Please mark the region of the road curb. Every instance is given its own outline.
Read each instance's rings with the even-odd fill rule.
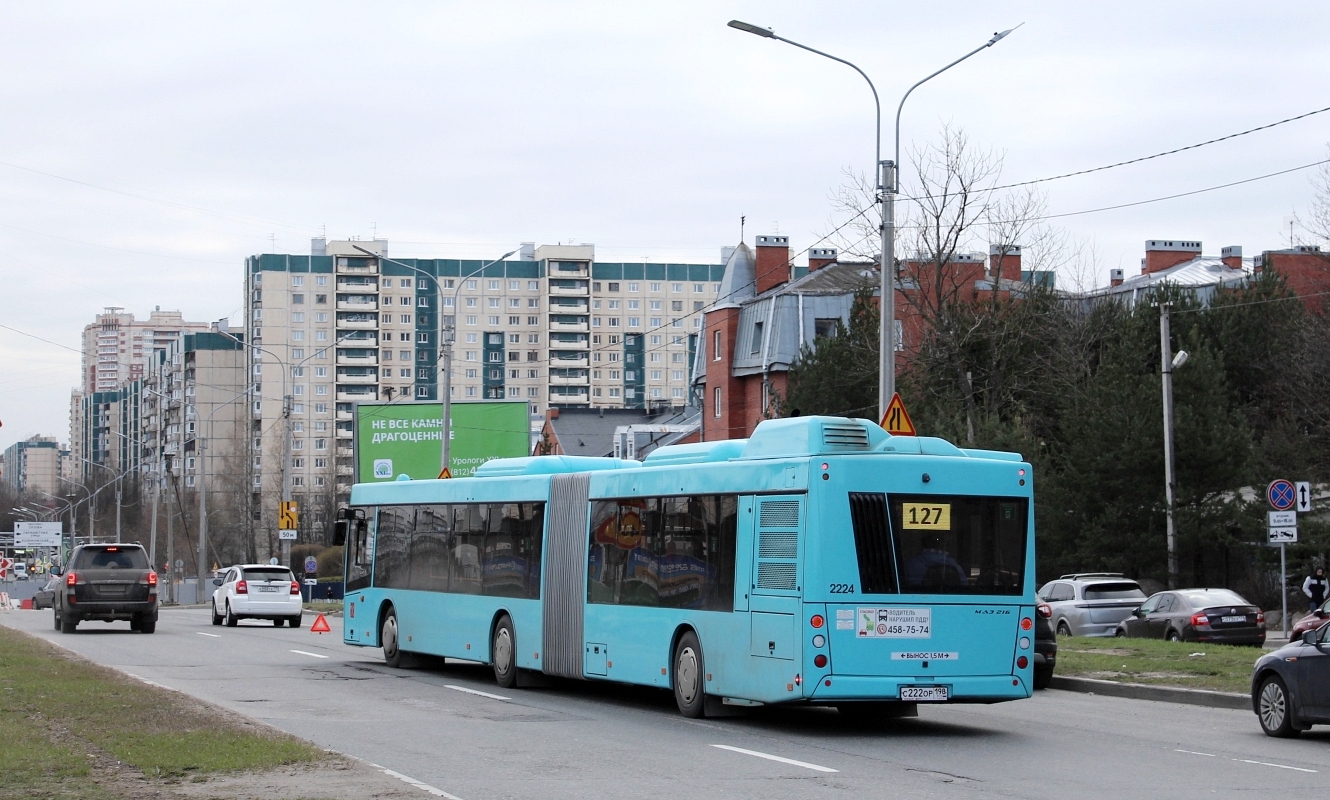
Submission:
[[[1053,689],[1133,699],[1178,703],[1223,709],[1251,710],[1251,698],[1244,694],[1193,689],[1118,682],[1085,678],[1054,676],[1050,685]]]

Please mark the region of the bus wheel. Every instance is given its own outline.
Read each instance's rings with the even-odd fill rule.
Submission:
[[[492,645],[493,669],[497,685],[503,688],[511,688],[516,684],[517,670],[515,664],[515,639],[511,619],[505,614],[500,619],[495,629]]]
[[[380,639],[386,665],[392,668],[401,668],[403,659],[399,644],[398,625],[394,609],[389,608],[382,624]]]
[[[699,718],[703,715],[705,703],[704,664],[702,651],[696,634],[689,630],[680,639],[676,647],[673,660],[673,689],[676,703],[681,714],[688,718]]]

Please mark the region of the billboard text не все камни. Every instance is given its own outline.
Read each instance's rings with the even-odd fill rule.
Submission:
[[[391,481],[404,474],[415,480],[436,478],[439,474],[441,441],[440,403],[364,403],[356,406],[355,447],[359,482]],[[529,456],[529,427],[526,402],[500,402],[451,403],[450,473],[454,477],[468,477],[480,465],[493,458]]]

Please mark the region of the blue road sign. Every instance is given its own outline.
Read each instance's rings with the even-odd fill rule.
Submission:
[[[304,572],[311,575],[317,571],[317,560],[312,556],[308,556],[304,562]]]
[[[1290,481],[1283,479],[1277,479],[1269,484],[1267,491],[1267,498],[1270,504],[1274,509],[1282,511],[1292,509],[1296,502],[1294,486]]]

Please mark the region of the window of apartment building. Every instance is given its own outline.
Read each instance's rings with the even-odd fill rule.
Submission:
[[[297,469],[304,469],[304,458],[292,458],[292,468]]]
[[[699,283],[695,283],[693,286],[693,293],[702,293],[705,291],[704,284]]]
[[[527,305],[528,309],[538,309],[540,306],[540,298],[528,298]]]
[[[508,287],[509,291],[520,291],[520,281],[516,280],[510,280],[508,283]]]
[[[313,461],[314,466],[316,469],[323,468],[327,467],[327,458],[315,458]]]
[[[399,278],[399,285],[401,288],[408,289],[412,288],[413,284],[413,278]]]
[[[328,316],[327,312],[315,312],[314,318],[316,323],[326,323],[328,320]]]
[[[633,299],[627,301],[627,306],[628,310],[638,310],[640,307],[640,301]]]
[[[425,295],[421,295],[421,296],[417,298],[417,307],[422,308],[429,308],[430,304],[429,297]]]
[[[650,362],[659,362],[661,359],[661,354],[658,352],[651,352],[650,355]]]
[[[640,317],[628,317],[628,327],[640,327]]]
[[[612,310],[619,309],[620,307],[620,301],[616,300],[608,300],[608,308]]]
[[[539,377],[539,372],[535,369],[527,369],[527,379],[535,379]]]
[[[527,361],[533,362],[538,360],[538,355],[537,351],[527,351]]]
[[[313,430],[316,432],[326,432],[328,423],[325,421],[318,421],[313,424]]]
[[[316,286],[328,286],[328,275],[318,275],[315,280]]]
[[[465,334],[465,343],[476,343],[478,335],[477,333],[472,332]]]
[[[315,341],[328,341],[328,330],[315,330]]]
[[[291,285],[294,287],[299,287],[303,286],[303,276],[297,275],[291,275]]]
[[[291,323],[304,323],[304,312],[293,312],[291,315]]]
[[[508,343],[519,344],[521,340],[521,335],[516,333],[509,333],[508,336]]]
[[[521,324],[521,316],[508,316],[508,324],[511,326],[517,326]]]
[[[411,306],[411,296],[401,296],[398,301],[400,306]],[[390,303],[392,299],[388,298],[384,298],[386,303]]]
[[[615,334],[609,334],[608,337],[608,344],[613,345],[619,344],[621,340],[619,335]]]
[[[381,324],[391,324],[393,318],[391,314],[382,314],[381,317]]]
[[[465,397],[477,397],[477,387],[473,386],[465,387]]]
[[[682,293],[682,283],[671,283],[671,293]]]
[[[721,415],[721,406],[722,390],[720,386],[713,388],[713,416],[719,418]]]
[[[478,303],[478,298],[472,297],[466,297],[465,300],[465,306],[468,308],[473,308],[477,307]]]
[[[508,306],[511,308],[520,308],[521,304],[521,298],[509,298]]]
[[[639,292],[639,284],[636,282],[630,282],[628,285],[628,292]]]
[[[315,403],[315,413],[324,414],[328,413],[328,405],[325,403]]]
[[[520,376],[520,369],[510,369],[509,372],[509,379],[518,379]]]
[[[601,356],[603,355],[599,352],[594,352],[592,355],[592,362],[599,362],[602,360]]]
[[[393,287],[393,279],[389,277],[383,277],[381,283],[383,289],[389,289]]]
[[[449,297],[444,297],[441,301],[441,305],[446,308],[450,308],[454,307],[455,303],[455,298]]]
[[[411,372],[410,368],[399,368],[398,376],[401,378],[411,378]]]
[[[429,361],[429,351],[425,350],[419,350],[417,353],[417,360],[422,362]]]
[[[608,282],[608,292],[620,292],[620,284],[616,282]]]
[[[681,312],[683,307],[682,301],[671,301],[671,310],[677,312]]]
[[[393,373],[392,372],[392,368],[384,367],[381,371],[381,376],[387,378],[391,378]]]
[[[612,363],[617,363],[620,358],[620,354],[616,352],[609,352],[608,355],[608,361]]]
[[[609,380],[620,380],[620,370],[609,370]]]
[[[495,351],[488,354],[490,362],[501,362],[502,358],[502,353]]]
[[[315,294],[315,304],[322,305],[327,305],[327,294]]]
[[[610,387],[608,390],[608,396],[612,398],[617,398],[621,396],[621,390],[616,387]]]
[[[478,370],[474,369],[465,369],[465,377],[471,379],[478,378]]]
[[[538,317],[534,316],[527,316],[526,321],[527,325],[538,325],[540,322]]]
[[[302,367],[296,366],[291,368],[291,376],[294,380],[294,378],[299,378],[304,377],[304,368]]]
[[[602,397],[602,392],[601,388],[597,387],[592,389],[592,397]]]
[[[718,330],[713,332],[713,361],[720,361],[722,358],[722,332]],[[680,354],[674,354],[676,357]]]
[[[496,297],[487,298],[487,304],[489,308],[498,308],[500,304],[500,299]]]
[[[598,292],[602,291],[602,286],[601,282],[597,281],[592,281],[592,292]]]
[[[315,351],[315,357],[319,359],[327,359],[327,352],[326,348],[320,348]]]
[[[527,291],[539,291],[539,282],[535,280],[531,280],[527,282]]]
[[[712,289],[713,293],[719,294],[721,288],[721,284],[718,283],[714,284]]]
[[[418,386],[416,390],[416,396],[419,398],[427,398],[429,393],[427,387],[423,386]]]
[[[427,368],[418,369],[418,373],[417,375],[418,379],[424,379],[426,380],[430,378],[430,370]],[[409,370],[403,370],[404,374],[400,377],[409,378]]]
[[[673,370],[671,373],[671,379],[677,381],[683,379],[683,374],[682,370]]]
[[[468,290],[475,290],[477,287],[477,282],[474,278],[465,282],[465,288]]]
[[[408,325],[412,323],[412,315],[406,314],[402,314],[399,319],[400,324]]]
[[[508,387],[508,397],[513,398],[518,398],[522,395],[520,393],[521,391],[519,387]]]
[[[398,352],[399,360],[406,361],[411,360],[411,351],[407,350],[402,350]]]
[[[293,403],[292,410],[292,414],[304,414],[304,407],[303,403]]]
[[[419,332],[416,339],[417,343],[428,343],[430,335],[426,332]]]
[[[291,339],[294,341],[304,341],[304,331],[298,330],[292,330],[291,333]]]
[[[391,361],[393,356],[393,350],[381,350],[381,359],[385,361]]]
[[[649,327],[658,328],[662,326],[662,318],[658,317],[653,317],[649,319]]]
[[[527,394],[528,398],[535,398],[539,396],[539,392],[538,387],[527,387]],[[533,406],[532,413],[537,413]]]
[[[608,327],[619,327],[620,319],[616,317],[607,318]]]
[[[763,327],[764,323],[761,321],[756,321],[753,327],[753,333],[750,345],[750,353],[755,356],[761,352],[763,341]]]
[[[488,289],[492,291],[500,291],[500,280],[488,280]]]
[[[592,317],[592,327],[601,327],[602,322],[600,317]]]
[[[657,311],[661,310],[662,306],[662,301],[658,300],[649,300],[649,309],[653,311]]]
[[[489,325],[494,326],[499,325],[499,316],[489,316],[487,319]]]
[[[305,295],[302,293],[293,293],[291,296],[291,301],[293,305],[301,304],[305,304]]]
[[[683,389],[679,388],[673,388],[671,391],[671,398],[683,398]]]
[[[477,351],[465,351],[465,360],[474,362],[478,360],[477,357]]]
[[[624,374],[624,379],[627,381],[636,381],[636,370],[626,370]]]
[[[693,301],[693,309],[695,312],[703,310],[703,305],[704,305],[703,301]]]
[[[292,438],[292,450],[304,450],[304,440],[300,438]]]

